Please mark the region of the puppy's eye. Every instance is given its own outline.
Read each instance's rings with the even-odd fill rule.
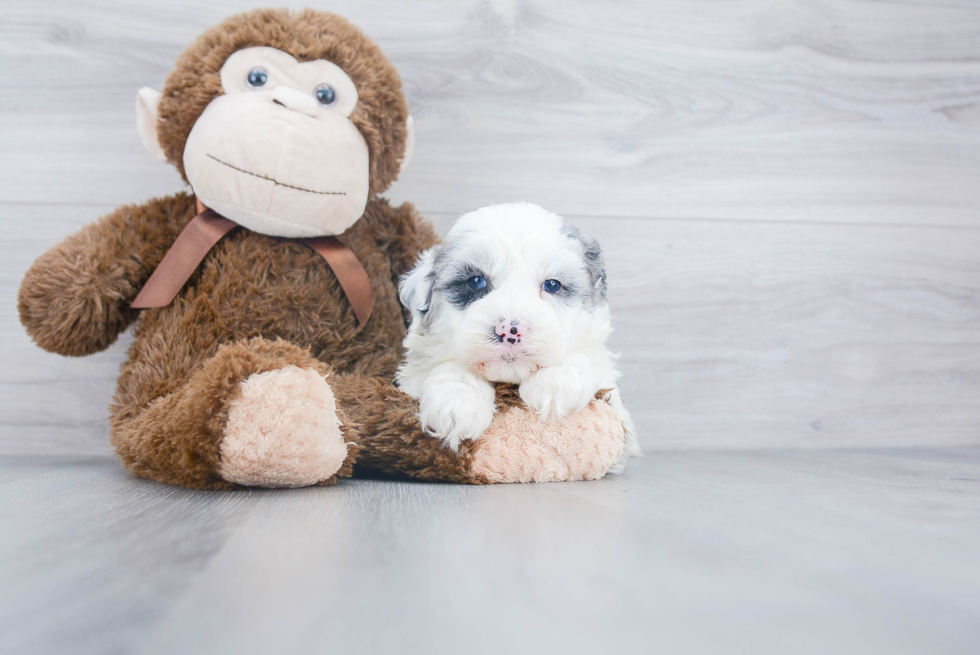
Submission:
[[[562,289],[562,283],[555,279],[545,280],[541,288],[546,292],[550,294],[554,294],[558,293]]]
[[[268,80],[268,73],[263,67],[255,67],[249,71],[246,81],[248,86],[251,88],[258,88],[264,86]]]
[[[321,105],[328,106],[333,104],[336,100],[336,94],[334,89],[330,85],[324,84],[316,87],[314,94],[317,100]]]
[[[485,278],[481,276],[475,276],[468,279],[468,283],[471,288],[475,290],[479,290],[484,288],[487,286],[487,282]]]

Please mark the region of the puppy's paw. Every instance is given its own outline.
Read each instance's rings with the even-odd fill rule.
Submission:
[[[598,390],[593,379],[576,368],[563,366],[541,368],[519,387],[519,393],[524,403],[537,412],[542,420],[560,419],[587,406]]]
[[[489,426],[495,413],[495,391],[489,384],[471,375],[443,376],[426,384],[419,401],[421,422],[426,431],[440,438],[454,451],[458,449],[461,440],[479,438]]]

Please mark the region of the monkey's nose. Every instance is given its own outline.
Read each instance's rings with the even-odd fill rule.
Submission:
[[[287,86],[279,86],[274,89],[272,93],[272,101],[289,109],[310,116],[315,116],[319,108],[319,104],[313,96]]]

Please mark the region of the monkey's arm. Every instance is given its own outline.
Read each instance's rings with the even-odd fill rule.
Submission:
[[[75,233],[39,257],[28,270],[19,290],[18,307],[21,322],[35,342],[46,350],[68,356],[87,355],[106,349],[139,313],[129,305],[181,231],[193,216],[193,196],[182,192],[170,197],[155,199],[141,205],[124,206]]]
[[[350,374],[339,374],[328,379],[339,409],[343,411],[347,439],[355,443],[353,471],[355,476],[383,475],[434,481],[475,484],[543,481],[592,480],[603,477],[620,459],[626,442],[622,424],[607,400],[600,394],[584,409],[559,422],[543,423],[521,402],[516,387],[498,383],[495,390],[497,411],[489,428],[480,439],[463,441],[456,452],[450,449],[441,440],[426,433],[422,426],[416,401],[386,380]]]

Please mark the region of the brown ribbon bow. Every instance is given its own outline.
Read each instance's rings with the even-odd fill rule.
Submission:
[[[130,306],[140,309],[166,307],[174,298],[216,243],[238,225],[205,207],[200,200],[196,200],[197,214],[182,231]],[[332,269],[345,293],[361,326],[366,324],[372,312],[375,299],[368,275],[352,250],[333,236],[304,239],[303,241],[322,257]]]

